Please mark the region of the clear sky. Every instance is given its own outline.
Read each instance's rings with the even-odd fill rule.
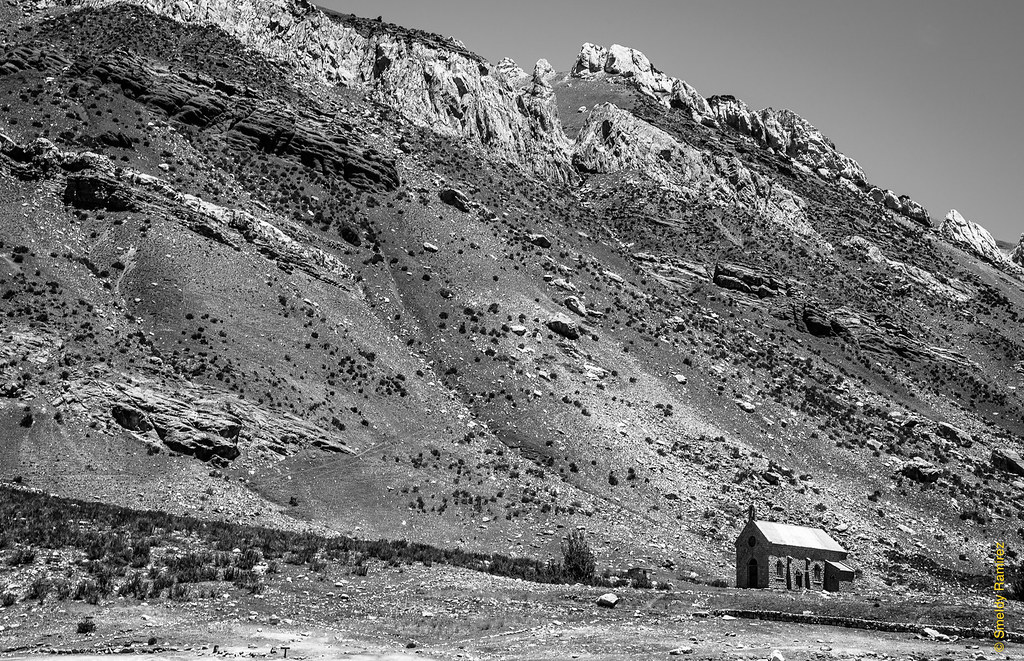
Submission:
[[[529,72],[537,58],[547,58],[558,71],[570,68],[582,42],[629,45],[644,52],[660,70],[693,84],[703,95],[729,92],[754,107],[789,107],[819,128],[845,153],[859,161],[873,184],[912,196],[940,220],[951,207],[990,230],[997,238],[1016,242],[1024,229],[1024,0],[590,0],[585,2],[520,0],[318,0],[318,5],[453,36],[493,63],[508,55]]]

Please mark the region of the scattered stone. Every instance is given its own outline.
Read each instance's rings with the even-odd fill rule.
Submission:
[[[423,248],[426,252],[435,253],[439,252],[439,247],[429,242],[423,243]]]

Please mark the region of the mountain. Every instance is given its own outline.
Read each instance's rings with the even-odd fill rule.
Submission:
[[[0,238],[1,384],[0,477],[67,496],[207,518],[546,558],[558,556],[566,532],[586,529],[601,567],[646,566],[731,581],[733,544],[752,503],[764,518],[825,528],[853,554],[867,589],[962,589],[988,582],[991,543],[1023,535],[1024,430],[1021,248],[1007,256],[986,231],[952,211],[937,228],[921,205],[880,185],[809,122],[790,110],[752,110],[734,96],[703,97],[683,80],[665,75],[635,48],[584,45],[571,72],[556,72],[542,59],[529,74],[508,59],[492,65],[452,39],[375,20],[325,12],[301,0],[62,1],[0,8]]]

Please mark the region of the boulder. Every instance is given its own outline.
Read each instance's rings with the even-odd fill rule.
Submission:
[[[994,468],[1011,474],[1024,475],[1024,460],[1016,451],[1006,448],[994,448],[991,453],[991,461]]]
[[[926,483],[934,483],[942,476],[943,471],[921,457],[915,457],[901,468],[900,473],[908,478],[917,482]]]
[[[575,321],[562,314],[558,314],[547,321],[546,326],[555,333],[571,340],[577,340],[581,335],[581,330],[579,324]]]
[[[469,198],[462,191],[452,188],[444,188],[439,193],[439,197],[441,201],[454,207],[464,212],[468,212],[470,208]]]
[[[768,661],[785,661],[783,654],[777,649],[772,651],[768,657]]]
[[[608,592],[602,595],[597,599],[596,604],[601,607],[608,608],[614,608],[620,600],[616,594]]]

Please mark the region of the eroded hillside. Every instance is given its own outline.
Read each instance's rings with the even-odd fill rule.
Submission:
[[[1017,265],[957,214],[936,230],[919,204],[867,182],[864,171],[794,112],[751,111],[731,97],[706,99],[627,49],[631,70],[592,46],[569,75],[539,63],[530,76],[507,61],[493,67],[451,40],[374,21],[323,15],[304,3],[141,2],[6,8],[0,55],[0,205],[2,345],[2,476],[63,494],[204,516],[549,557],[572,528],[588,529],[602,565],[641,564],[729,579],[732,542],[752,502],[765,517],[827,528],[851,551],[868,584],[974,584],[987,570],[989,544],[1022,535],[1022,402],[1024,281]]]

